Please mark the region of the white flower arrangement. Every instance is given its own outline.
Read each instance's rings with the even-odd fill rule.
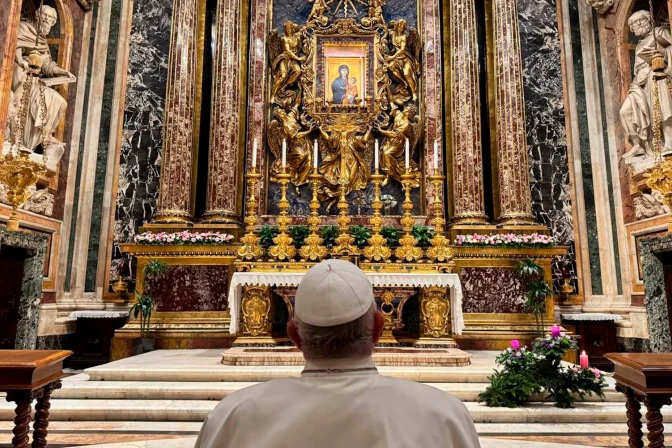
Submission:
[[[140,234],[134,236],[134,243],[141,245],[209,245],[226,244],[230,242],[234,239],[233,235],[216,232],[194,233],[187,231],[172,233],[160,232],[162,233],[153,233],[147,232]]]
[[[527,235],[520,235],[511,233],[507,234],[498,234],[486,235],[473,233],[473,235],[458,235],[454,242],[455,245],[460,246],[498,247],[554,247],[557,243],[554,238],[546,235],[535,233]]]

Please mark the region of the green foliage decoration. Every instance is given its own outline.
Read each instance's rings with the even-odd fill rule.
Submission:
[[[399,240],[401,236],[401,232],[398,228],[391,226],[384,226],[381,230],[381,234],[387,241],[388,247],[395,248],[399,246]]]
[[[259,243],[264,250],[267,250],[274,244],[273,239],[278,236],[279,232],[279,228],[267,225],[262,226],[259,232]]]
[[[418,246],[422,248],[427,248],[431,246],[431,240],[434,238],[435,234],[433,229],[427,226],[415,225],[412,229],[412,235],[418,242]]]
[[[354,238],[354,242],[356,246],[360,249],[365,248],[368,243],[368,241],[371,237],[372,233],[368,227],[361,225],[357,225],[349,227],[349,234]]]
[[[295,248],[299,249],[305,245],[305,240],[310,234],[310,230],[309,226],[305,225],[296,225],[289,228],[289,235],[292,237]]]
[[[335,242],[336,238],[340,235],[340,230],[338,226],[324,226],[321,230],[321,236],[323,239],[323,245],[329,249],[331,249],[335,246]]]
[[[137,303],[134,304],[129,311],[136,319],[140,316],[140,328],[141,338],[148,338],[152,314],[155,307],[153,299],[150,294],[143,294],[136,290],[135,292]],[[143,269],[144,277],[144,283],[147,284],[151,281],[156,279],[165,274],[168,270],[168,265],[163,261],[156,259],[150,259]]]
[[[543,335],[545,325],[544,318],[546,310],[546,299],[554,294],[550,285],[544,279],[544,272],[542,267],[534,260],[530,258],[525,258],[518,264],[517,269],[526,287],[526,299],[525,310],[533,314],[535,317],[537,329],[539,336]]]

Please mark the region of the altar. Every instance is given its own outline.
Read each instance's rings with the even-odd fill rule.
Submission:
[[[536,223],[532,213],[519,42],[501,31],[517,26],[518,15],[506,8],[495,11],[501,25],[489,31],[495,45],[487,57],[498,73],[491,83],[493,127],[486,152],[481,134],[481,105],[474,5],[466,1],[447,12],[451,26],[463,33],[445,33],[446,48],[442,49],[441,18],[429,0],[412,2],[419,8],[403,8],[392,0],[368,0],[354,10],[342,2],[311,1],[300,7],[293,13],[276,1],[252,6],[250,35],[237,47],[218,33],[240,32],[237,15],[218,9],[215,62],[212,68],[211,125],[206,161],[196,162],[189,137],[198,135],[196,127],[183,127],[193,111],[170,98],[191,98],[189,70],[175,70],[166,104],[165,127],[185,138],[164,138],[157,210],[152,220],[141,227],[134,241],[118,244],[130,264],[137,260],[134,290],[157,303],[152,332],[160,348],[221,347],[281,347],[290,344],[283,331],[293,312],[293,295],[300,278],[314,264],[329,258],[345,259],[359,265],[371,278],[379,308],[386,316],[383,347],[412,347],[502,349],[513,339],[530,342],[538,333],[538,321],[552,321],[559,301],[568,301],[574,287],[558,262],[569,250],[556,244],[547,225]],[[131,339],[137,337],[140,325],[133,319],[115,336],[116,358],[126,356]],[[534,265],[535,284],[548,286],[530,307],[528,284],[520,264]],[[144,269],[159,261],[168,267],[159,277],[145,278]],[[187,48],[171,40],[171,63],[182,60]],[[135,293],[119,299],[135,302]]]

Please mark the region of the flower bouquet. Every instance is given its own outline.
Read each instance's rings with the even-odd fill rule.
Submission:
[[[215,232],[195,233],[187,231],[182,232],[170,233],[163,232],[159,233],[153,233],[147,232],[135,235],[134,242],[140,245],[213,245],[228,244],[235,238],[230,234]]]

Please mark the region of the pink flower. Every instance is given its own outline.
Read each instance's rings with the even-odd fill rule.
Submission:
[[[512,340],[511,343],[511,347],[515,350],[519,350],[520,348],[520,342],[517,340]]]

